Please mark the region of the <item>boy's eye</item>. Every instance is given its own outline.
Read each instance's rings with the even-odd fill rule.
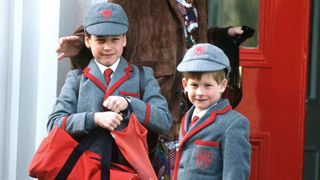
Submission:
[[[119,39],[121,38],[116,37],[115,37],[110,40],[114,42],[121,40]]]
[[[106,40],[102,38],[97,38],[96,41],[100,42],[104,42]]]

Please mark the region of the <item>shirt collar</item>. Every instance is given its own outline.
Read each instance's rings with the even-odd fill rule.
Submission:
[[[210,106],[206,109],[202,110],[201,112],[197,113],[194,111],[193,110],[192,119],[194,116],[198,116],[199,118],[200,119],[208,110],[209,109],[214,106],[218,104],[216,103],[214,103],[214,104]]]
[[[115,62],[115,63],[110,66],[109,67],[104,65],[100,63],[95,59],[94,60],[102,74],[104,73],[104,72],[107,68],[111,68],[114,73],[116,71],[118,64],[119,66],[120,58]]]

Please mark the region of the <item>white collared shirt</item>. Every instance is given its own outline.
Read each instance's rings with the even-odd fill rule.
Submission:
[[[94,60],[102,74],[104,74],[104,71],[109,68],[111,68],[113,72],[115,72],[117,68],[118,64],[119,66],[120,59],[120,57],[115,63],[110,66],[109,67],[104,65],[100,63],[95,59]],[[110,77],[114,76],[113,75],[113,73],[112,73]]]
[[[214,104],[210,106],[206,109],[202,110],[203,111],[196,113],[194,110],[191,118],[191,120],[194,116],[198,116],[199,118],[200,119],[208,110],[209,109],[214,106],[218,104],[216,103],[214,103]]]

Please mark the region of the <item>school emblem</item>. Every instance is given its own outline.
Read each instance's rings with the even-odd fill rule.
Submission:
[[[205,48],[203,46],[199,46],[195,48],[195,54],[197,55],[201,55],[205,53]]]
[[[104,18],[108,18],[112,16],[112,10],[106,9],[102,10],[100,13]]]
[[[198,168],[205,169],[209,168],[211,166],[213,159],[213,152],[211,151],[199,149],[196,152],[196,164]]]

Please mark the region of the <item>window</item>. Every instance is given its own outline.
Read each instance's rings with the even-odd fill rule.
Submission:
[[[220,27],[235,26],[239,26],[246,25],[256,30],[254,36],[243,43],[243,47],[254,48],[258,47],[259,13],[259,0],[207,0],[208,10],[208,27],[216,26]]]

